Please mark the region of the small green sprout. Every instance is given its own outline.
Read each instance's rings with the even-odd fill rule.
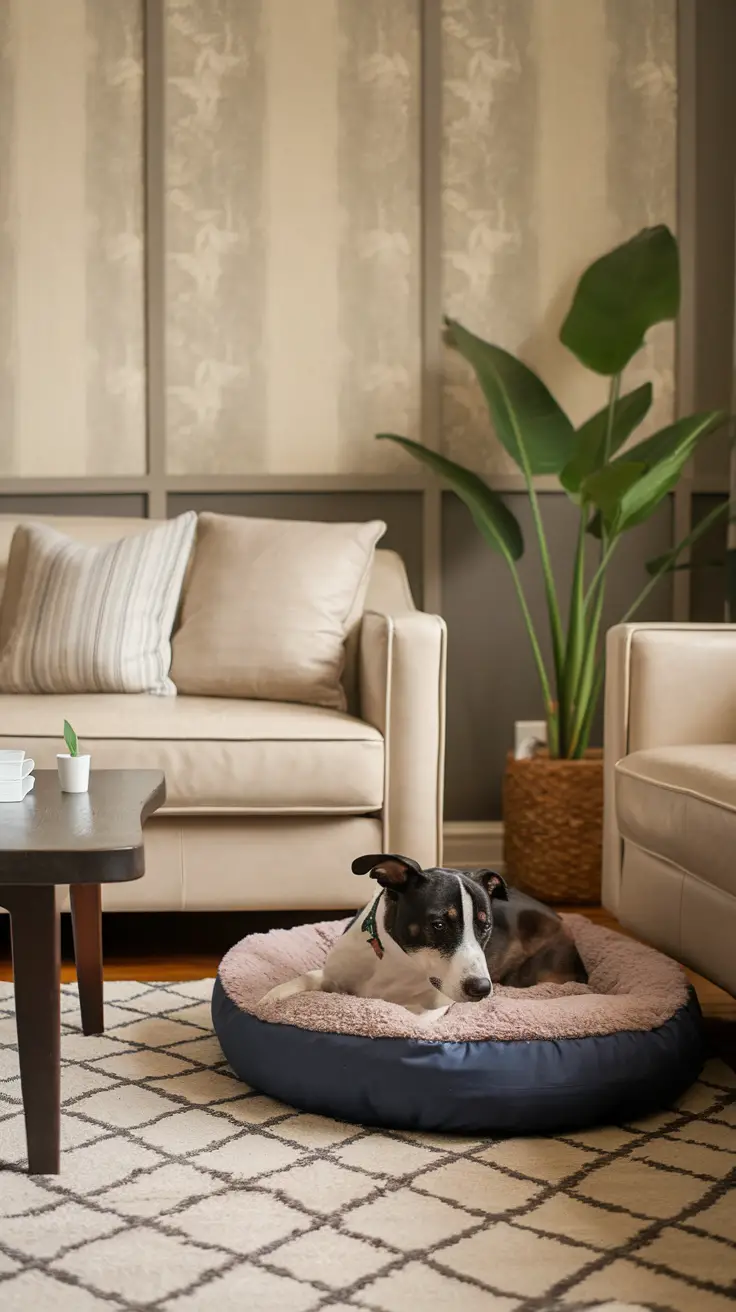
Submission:
[[[73,728],[69,722],[65,719],[64,724],[64,739],[71,757],[77,757],[79,753],[77,736]]]

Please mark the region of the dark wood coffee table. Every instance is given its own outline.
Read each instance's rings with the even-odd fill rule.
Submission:
[[[144,873],[142,824],[165,800],[164,774],[154,770],[92,771],[88,794],[63,794],[55,771],[37,771],[34,791],[21,802],[0,804],[0,905],[10,913],[17,1026],[29,1172],[54,1174],[60,1170],[60,947],[59,886],[69,885],[83,1030],[86,1035],[103,1032],[103,998],[101,884],[139,879]]]

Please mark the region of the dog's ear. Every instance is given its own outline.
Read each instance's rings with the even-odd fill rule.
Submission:
[[[356,858],[352,864],[352,872],[358,875],[370,874],[382,887],[398,892],[406,888],[413,878],[425,878],[420,866],[413,859],[397,854],[369,854]]]
[[[484,887],[491,899],[508,900],[508,886],[502,876],[495,871],[488,869],[481,869],[473,872],[474,879]]]

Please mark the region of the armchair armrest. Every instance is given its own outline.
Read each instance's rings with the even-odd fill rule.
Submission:
[[[426,867],[441,864],[442,840],[445,732],[446,627],[442,618],[414,610],[409,592],[397,589],[381,610],[375,608],[364,613],[360,641],[360,697],[362,717],[384,735],[385,746],[383,825],[384,850],[408,854]]]
[[[736,625],[715,625],[634,623],[612,627],[607,636],[604,748],[604,809],[603,902],[614,914],[618,911],[621,874],[621,842],[616,821],[615,800],[615,764],[629,753],[646,748],[736,741]]]

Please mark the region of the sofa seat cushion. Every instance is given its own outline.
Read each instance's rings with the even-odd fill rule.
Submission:
[[[363,814],[380,809],[383,801],[384,746],[381,734],[369,725],[340,712],[294,704],[180,696],[170,699],[148,694],[130,695],[95,694],[74,696],[0,695],[0,748],[23,747],[40,768],[56,768],[56,752],[63,751],[62,728],[66,717],[79,736],[81,750],[92,752],[92,768],[159,767],[166,773],[167,810],[186,813],[273,814]]]
[[[727,893],[736,894],[736,866],[732,857],[736,846],[736,745],[717,744],[638,750],[619,761],[616,767],[616,803],[618,826],[623,837],[645,850],[670,862]]]

